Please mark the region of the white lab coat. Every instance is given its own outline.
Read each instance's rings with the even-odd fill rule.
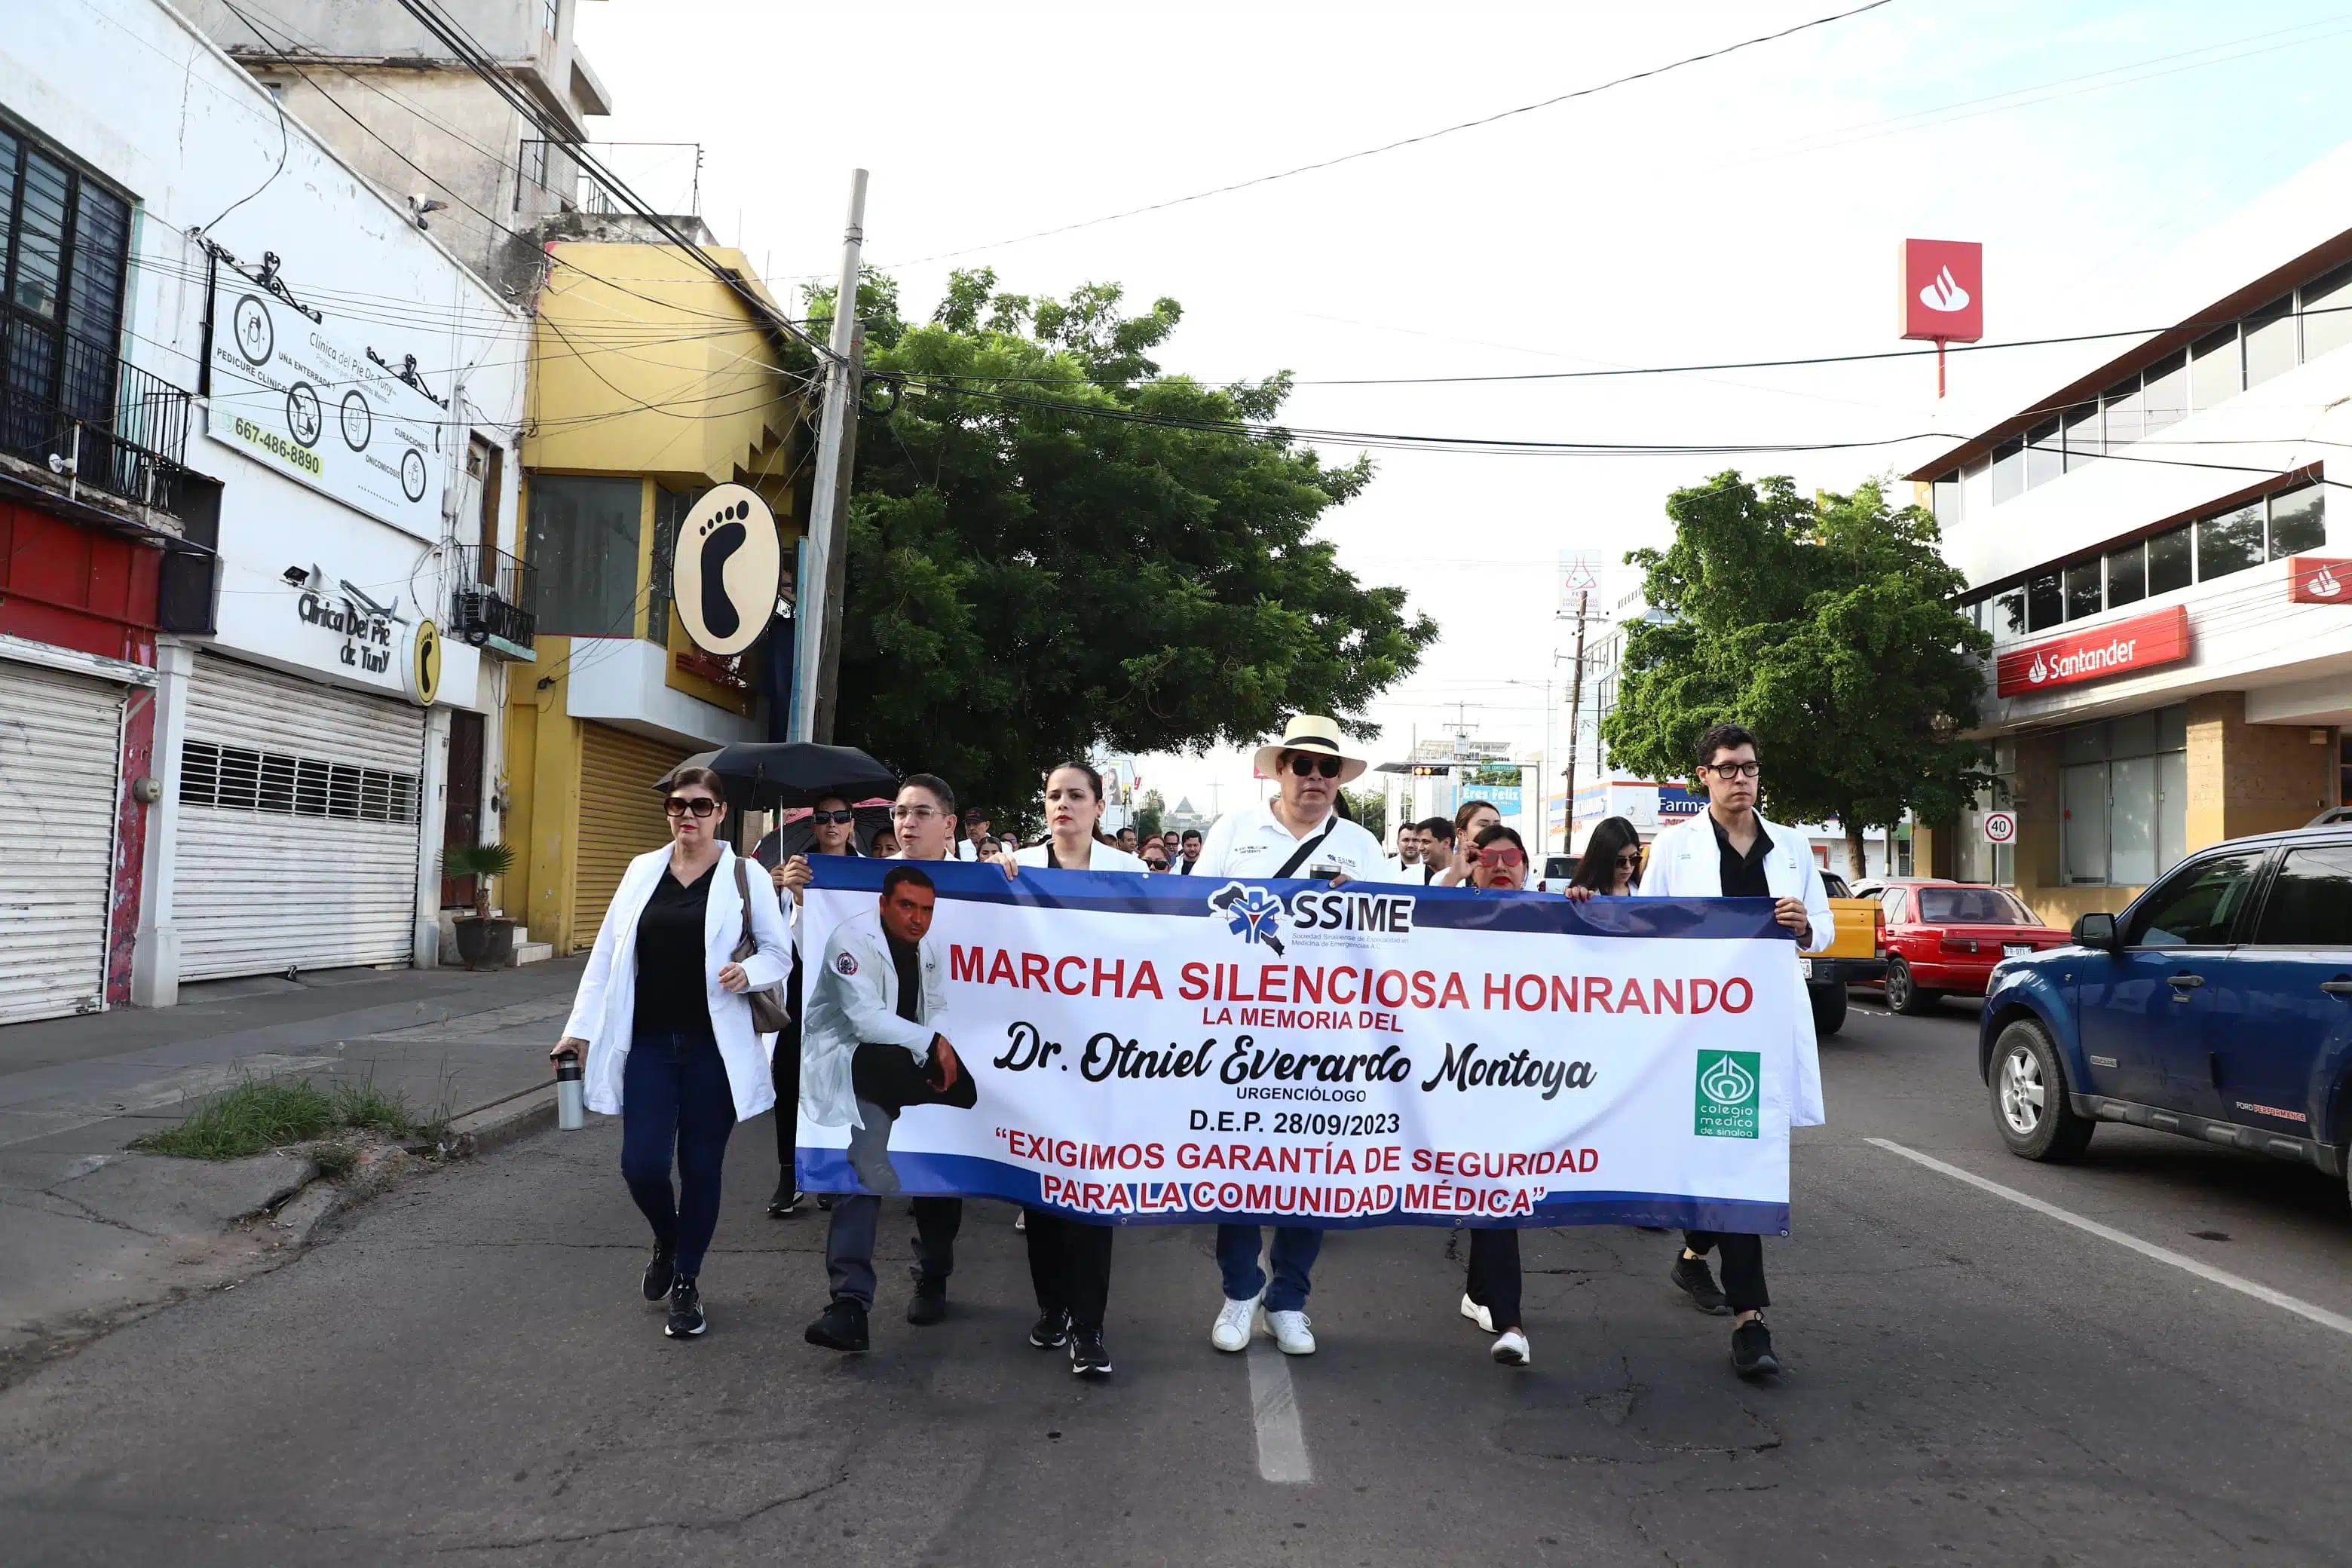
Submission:
[[[671,850],[666,846],[632,859],[606,910],[563,1034],[591,1042],[584,1077],[586,1107],[604,1114],[621,1113],[625,1066],[633,1033],[638,922],[660,877],[668,874]],[[723,845],[706,903],[704,983],[712,1025],[740,1121],[765,1111],[775,1103],[768,1053],[752,1029],[748,994],[730,993],[717,980],[743,933],[743,902],[735,890],[734,851]],[[756,952],[740,962],[752,989],[784,980],[790,970],[789,932],[766,871],[747,859],[745,865]]]
[[[928,1058],[933,1035],[948,1036],[943,967],[940,944],[928,937],[918,946],[923,994],[915,1023],[898,1016],[898,978],[877,910],[837,925],[828,940],[822,965],[803,973],[804,1019],[802,1040],[801,1118],[813,1125],[861,1127],[852,1081],[852,1061],[860,1044],[900,1045],[919,1061]]]
[[[1654,842],[1637,897],[1722,898],[1720,849],[1707,812],[1703,813],[1661,831]],[[1803,951],[1815,953],[1829,948],[1835,937],[1834,917],[1808,840],[1793,829],[1768,821],[1758,815],[1758,823],[1772,842],[1765,861],[1766,881],[1773,896],[1801,900],[1811,928],[1812,943]],[[1816,1125],[1826,1121],[1816,1037],[1811,1007],[1792,967],[1793,1024],[1790,1041],[1791,1125]]]
[[[1115,845],[1097,841],[1089,845],[1087,871],[1148,873],[1149,868],[1139,857],[1120,849]],[[1020,866],[1050,868],[1050,842],[1022,847],[1015,852],[1014,858]]]

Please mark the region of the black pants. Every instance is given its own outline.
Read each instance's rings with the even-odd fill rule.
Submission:
[[[1466,1293],[1473,1302],[1486,1308],[1496,1332],[1521,1326],[1521,1299],[1522,1275],[1517,1228],[1476,1228],[1471,1231]]]
[[[1038,1209],[1024,1209],[1028,1262],[1040,1312],[1067,1311],[1076,1327],[1097,1333],[1102,1330],[1110,1279],[1114,1229],[1109,1226],[1091,1225]]]
[[[774,1117],[779,1162],[783,1175],[796,1186],[797,1116],[801,1071],[802,1005],[802,971],[796,959],[787,984],[786,1003],[790,1016],[784,1029],[778,1034],[772,1063],[772,1080],[778,1099]]]
[[[851,1063],[854,1097],[881,1106],[895,1116],[911,1105],[942,1105],[969,1110],[977,1104],[976,1086],[969,1071],[959,1068],[955,1083],[943,1090],[933,1084],[934,1057],[919,1062],[905,1048],[896,1045],[864,1043],[857,1047]]]
[[[1761,1237],[1751,1233],[1685,1232],[1685,1249],[1703,1257],[1712,1250],[1719,1250],[1721,1258],[1721,1283],[1728,1304],[1734,1312],[1760,1311],[1769,1305],[1763,1265]]]
[[[829,1216],[826,1258],[831,1295],[854,1299],[870,1308],[875,1297],[876,1277],[872,1260],[885,1199],[859,1193],[837,1197]],[[962,1218],[963,1200],[950,1197],[924,1197],[912,1200],[916,1227],[919,1273],[926,1279],[944,1283],[953,1268],[953,1246]]]

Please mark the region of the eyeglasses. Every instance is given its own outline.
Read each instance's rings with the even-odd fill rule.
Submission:
[[[812,824],[830,823],[839,825],[849,825],[855,822],[855,814],[853,810],[845,809],[836,811],[813,811],[809,819]]]
[[[1615,861],[1616,868],[1622,869],[1637,869],[1640,863],[1640,857],[1637,851],[1618,855]]]
[[[1706,765],[1704,771],[1711,772],[1717,776],[1727,780],[1740,779],[1753,780],[1760,776],[1761,763],[1756,761]]]
[[[1292,752],[1287,757],[1286,765],[1292,773],[1302,778],[1318,773],[1328,779],[1337,779],[1344,767],[1341,759],[1302,752]]]
[[[1169,869],[1170,862],[1163,858],[1146,857],[1143,862],[1148,869],[1153,871],[1165,871]]]
[[[681,797],[672,796],[665,800],[665,811],[667,816],[674,818],[686,816],[689,813],[697,818],[705,818],[713,815],[719,808],[719,803],[708,796],[695,797]]]
[[[888,815],[895,820],[923,820],[935,816],[947,815],[934,806],[919,805],[893,805]]]
[[[1508,868],[1519,867],[1526,862],[1521,849],[1507,845],[1492,845],[1477,851],[1477,859],[1481,865],[1489,868]]]

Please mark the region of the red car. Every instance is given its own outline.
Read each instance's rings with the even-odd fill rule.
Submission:
[[[1946,880],[1904,879],[1884,882],[1874,894],[1885,912],[1887,961],[1883,984],[1890,1011],[1912,1016],[1930,1008],[1946,992],[1982,995],[1989,986],[1992,969],[2005,957],[2022,956],[2069,943],[2069,933],[2045,925],[2013,895],[2000,888]]]

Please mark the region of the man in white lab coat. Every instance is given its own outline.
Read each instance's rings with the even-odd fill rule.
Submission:
[[[1709,797],[1708,810],[1657,835],[1637,894],[1645,897],[1770,897],[1778,923],[1795,933],[1801,952],[1821,952],[1834,940],[1834,921],[1824,885],[1805,836],[1763,818],[1755,809],[1761,768],[1753,734],[1738,724],[1722,723],[1706,730],[1696,747],[1696,773]],[[1768,1303],[1760,1237],[1752,1234],[1690,1232],[1671,1276],[1703,1311],[1735,1314],[1732,1361],[1741,1377],[1759,1377],[1780,1370],[1762,1313]],[[1789,1039],[1760,1043],[1788,1064],[1791,1125],[1816,1125],[1825,1121],[1813,1019],[1791,977],[1797,1003]],[[1721,1250],[1725,1289],[1717,1289],[1705,1255]]]

